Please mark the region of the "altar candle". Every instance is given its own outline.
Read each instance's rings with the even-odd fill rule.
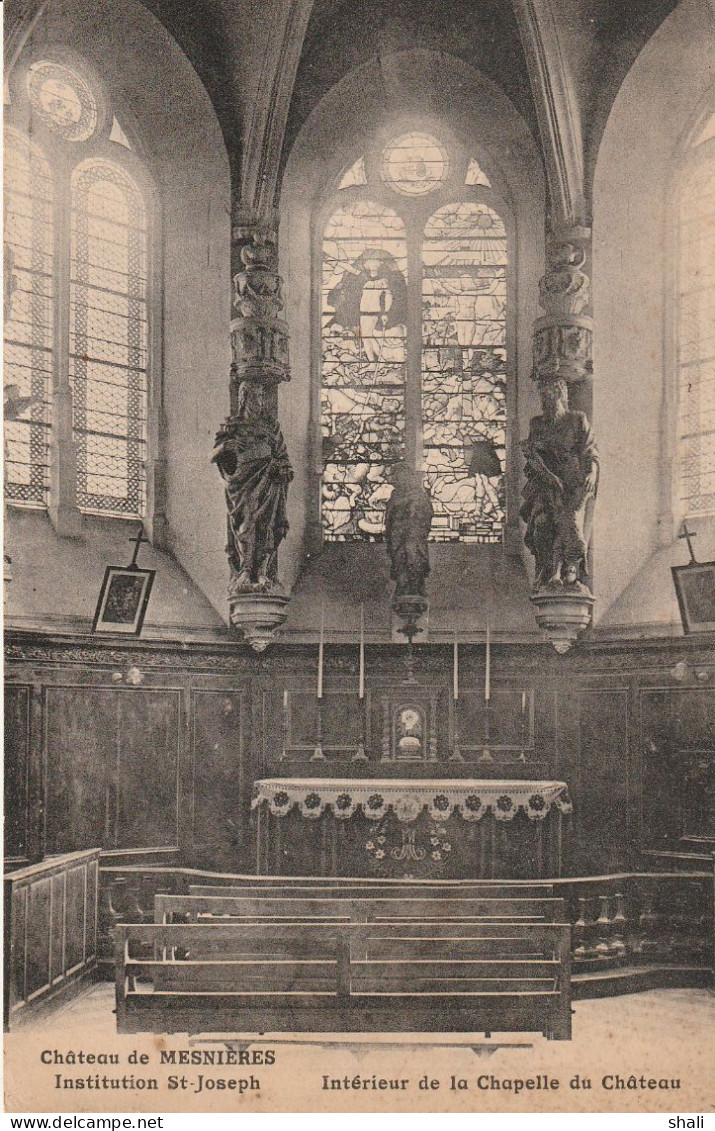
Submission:
[[[319,638],[318,664],[317,693],[317,697],[320,701],[323,696],[323,674],[324,652],[324,601],[321,605],[320,635]]]
[[[360,618],[360,637],[359,660],[359,698],[361,701],[364,697],[365,687],[364,681],[365,673],[364,629],[364,603],[361,603]]]
[[[489,702],[490,698],[490,666],[491,662],[490,649],[490,627],[487,621],[486,630],[486,656],[485,679],[485,702]]]
[[[453,697],[456,702],[459,696],[459,665],[458,644],[457,637],[455,632],[453,648]]]

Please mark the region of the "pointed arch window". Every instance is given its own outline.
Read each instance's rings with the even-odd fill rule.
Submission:
[[[678,499],[681,518],[715,514],[715,317],[713,313],[715,309],[715,115],[712,115],[696,135],[694,143],[687,152],[681,172],[677,205],[678,231],[678,304],[677,327],[678,418]]]
[[[420,469],[435,510],[431,539],[446,542],[500,542],[505,522],[506,407],[509,240],[505,219],[508,210],[474,154],[424,130],[412,130],[373,147],[352,162],[337,182],[337,193],[323,214],[321,252],[321,520],[323,537],[328,541],[381,540],[392,467],[401,459]]]
[[[148,178],[95,76],[78,62],[49,58],[34,61],[14,74],[5,149],[6,207],[6,296],[5,357],[17,384],[17,419],[6,424],[6,497],[15,504],[66,508],[117,517],[145,517],[147,500],[147,449],[151,303],[158,295],[149,270],[156,227]],[[62,402],[63,394],[72,407],[72,414],[58,410],[53,420],[52,405]]]

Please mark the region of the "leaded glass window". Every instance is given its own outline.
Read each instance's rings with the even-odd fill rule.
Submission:
[[[146,268],[146,214],[141,194],[123,170],[107,162],[90,161],[79,166],[73,177],[72,194],[70,303],[70,382],[73,390],[74,436],[77,446],[77,501],[79,509],[114,514],[142,514],[144,489],[147,349]]]
[[[681,517],[715,514],[715,143],[706,129],[684,172],[680,187],[679,210],[679,292],[678,337],[679,407],[678,416],[679,456],[679,492]]]
[[[4,375],[7,412],[5,427],[5,492],[9,500],[27,505],[46,506],[48,493],[50,408],[53,362],[53,188],[49,166],[36,147],[14,129],[6,132],[4,176],[5,204],[4,230],[6,286],[4,341]]]
[[[97,101],[88,84],[80,74],[67,66],[51,61],[39,61],[30,66],[27,77],[28,97],[34,113],[47,128],[58,133],[65,141],[72,142],[86,141],[93,135],[98,123],[98,110]]]
[[[443,206],[427,221],[423,249],[423,330],[422,411],[425,483],[431,495],[435,512],[432,534],[436,540],[499,541],[504,520],[502,469],[506,446],[506,233],[500,217],[484,204],[458,203]]]
[[[428,134],[418,133],[410,133],[391,142],[383,151],[381,167],[383,179],[397,191],[408,196],[421,196],[434,190],[447,176],[449,169],[449,159],[446,151],[437,140]]]
[[[508,236],[491,184],[474,156],[425,132],[413,130],[357,158],[337,182],[338,195],[322,229],[321,304],[321,355],[322,529],[325,540],[377,540],[384,536],[384,510],[392,490],[392,468],[401,459],[420,469],[434,506],[431,539],[450,542],[500,542],[505,522]]]
[[[404,454],[404,412],[407,267],[404,223],[392,209],[361,200],[335,210],[325,229],[323,244],[322,311],[323,342],[321,414],[323,461],[323,524],[327,539],[374,538],[384,530],[384,509],[391,490],[386,482],[386,470]]]
[[[116,115],[100,88],[100,81],[77,60],[42,59],[14,72],[8,117],[13,124],[29,125],[37,146],[20,129],[7,129],[5,156],[5,287],[6,497],[16,505],[46,507],[52,503],[103,515],[143,517],[146,504],[147,422],[149,360],[150,246],[151,230],[145,174]],[[71,435],[69,413],[51,420],[54,394],[72,400]]]

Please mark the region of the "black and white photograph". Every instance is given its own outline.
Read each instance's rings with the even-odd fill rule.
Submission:
[[[4,15],[4,1101],[6,1113],[583,1113],[712,1114],[715,775],[715,0],[6,0]]]

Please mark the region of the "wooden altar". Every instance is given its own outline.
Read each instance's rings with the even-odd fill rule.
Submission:
[[[572,810],[565,782],[455,779],[333,779],[271,778],[255,782],[253,804],[257,873],[265,875],[313,875],[398,878],[442,878],[530,879],[561,875],[562,818]]]

